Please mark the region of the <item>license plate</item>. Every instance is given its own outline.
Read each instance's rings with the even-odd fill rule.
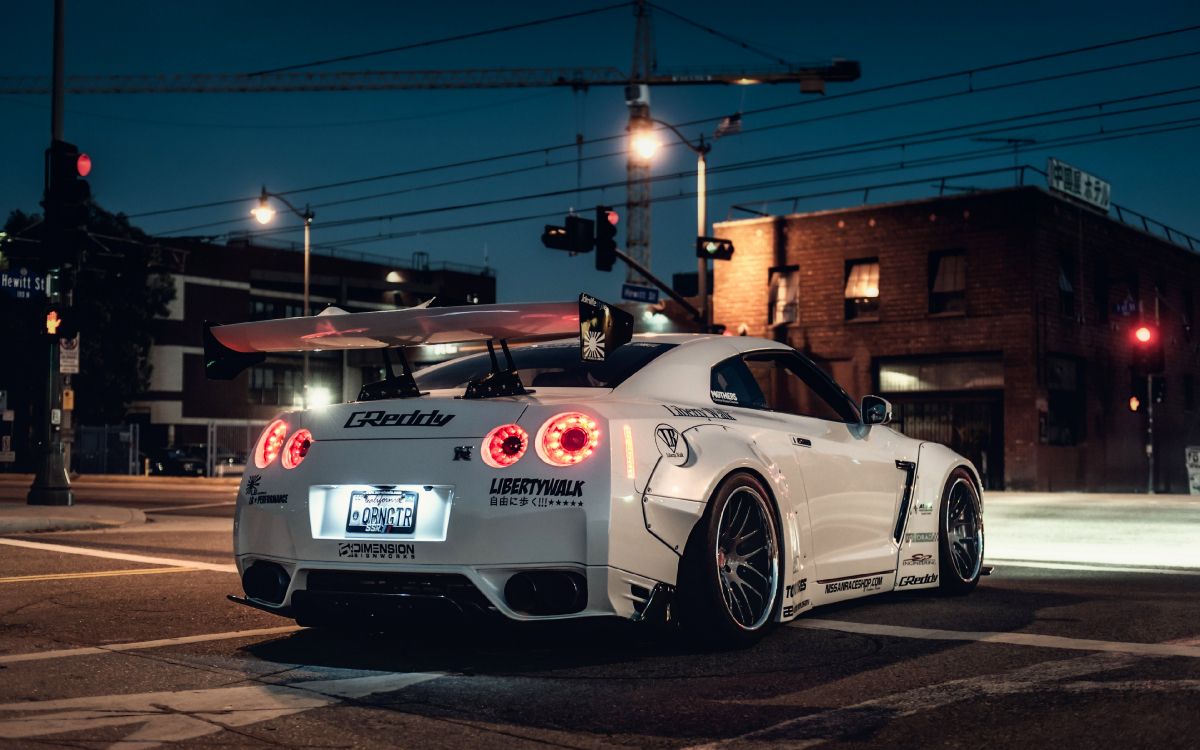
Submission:
[[[356,533],[385,534],[401,534],[412,533],[415,528],[418,493],[409,491],[356,491],[351,494],[349,515],[346,527],[347,532]]]

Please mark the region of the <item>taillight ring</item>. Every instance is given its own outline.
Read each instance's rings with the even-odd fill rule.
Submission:
[[[314,441],[310,431],[302,428],[293,433],[286,443],[281,455],[281,465],[286,469],[294,469],[304,460]]]
[[[577,464],[589,458],[598,448],[601,436],[601,432],[597,421],[588,415],[578,412],[564,412],[556,415],[547,420],[540,428],[535,441],[536,450],[543,461],[553,466],[569,466]]]
[[[256,444],[254,451],[254,463],[257,468],[264,469],[273,463],[282,450],[289,427],[283,419],[277,419],[269,423]]]
[[[514,464],[522,458],[527,450],[529,443],[528,433],[521,426],[514,424],[505,424],[497,427],[490,431],[482,442],[481,453],[484,462],[491,467],[499,469],[505,468]]]

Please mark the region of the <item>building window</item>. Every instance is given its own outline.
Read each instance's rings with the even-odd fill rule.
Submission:
[[[1074,317],[1075,313],[1075,296],[1076,270],[1074,259],[1064,253],[1059,256],[1058,294],[1060,313],[1067,316]]]
[[[1051,445],[1074,446],[1083,440],[1085,420],[1085,394],[1081,377],[1082,369],[1078,360],[1068,357],[1048,355],[1046,359],[1047,413],[1047,442]]]
[[[795,323],[798,319],[798,267],[793,266],[774,268],[769,270],[769,301],[768,322],[770,326],[774,326]]]
[[[846,279],[844,291],[846,320],[863,319],[877,319],[879,306],[879,283],[880,273],[878,259],[848,260],[846,264]]]
[[[252,301],[251,316],[252,320],[265,320],[275,318],[275,307],[273,303],[265,300],[256,299]]]
[[[959,250],[931,254],[929,269],[929,312],[933,314],[944,313],[965,313],[966,309],[965,287],[966,261],[964,252]]]

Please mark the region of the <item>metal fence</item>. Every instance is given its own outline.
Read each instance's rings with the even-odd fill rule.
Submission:
[[[244,471],[254,444],[266,423],[241,425],[221,425],[209,422],[207,431],[206,456],[207,476],[240,476]]]
[[[120,425],[80,426],[76,428],[71,457],[71,470],[83,474],[130,474],[156,473],[210,476],[238,476],[243,473],[254,444],[266,424],[223,425],[211,422],[206,425],[206,442],[173,448],[161,445],[142,445],[140,424]]]

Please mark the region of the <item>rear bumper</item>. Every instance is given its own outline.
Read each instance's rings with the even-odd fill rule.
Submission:
[[[257,561],[277,564],[288,574],[286,593],[274,601],[250,596],[238,602],[297,620],[301,625],[342,625],[399,623],[417,618],[430,621],[498,616],[518,621],[536,621],[611,616],[640,620],[657,581],[609,566],[582,566],[577,564],[510,566],[357,565],[315,561],[293,561],[246,555],[238,558],[239,568],[244,571]],[[534,615],[515,609],[508,601],[513,592],[505,587],[515,575],[548,571],[571,574],[584,582],[586,598],[581,609],[566,614]]]

